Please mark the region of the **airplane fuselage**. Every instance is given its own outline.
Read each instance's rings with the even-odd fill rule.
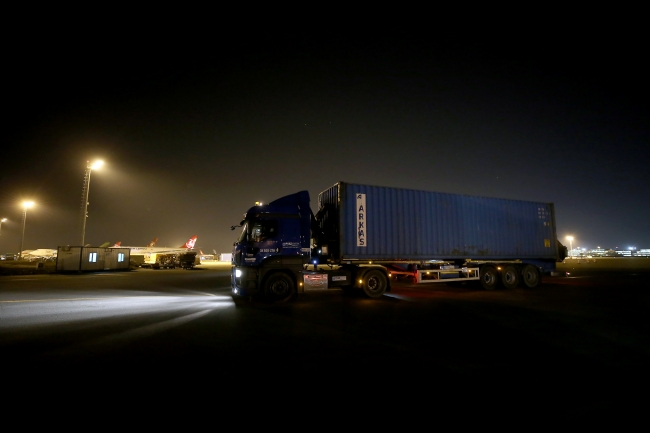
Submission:
[[[165,254],[181,253],[193,251],[193,249],[184,248],[180,248],[152,247],[134,247],[122,246],[118,248],[130,248],[130,256],[137,255]]]
[[[156,247],[151,245],[156,243],[158,238],[156,238],[147,246],[115,246],[110,248],[129,248],[130,252],[130,256],[143,256],[146,263],[155,262],[156,256],[158,254],[179,254],[187,252],[193,252],[195,243],[197,239],[196,234],[186,241],[186,243],[178,247]]]

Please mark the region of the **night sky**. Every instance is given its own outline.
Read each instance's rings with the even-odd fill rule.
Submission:
[[[179,246],[194,234],[203,252],[230,253],[237,233],[230,230],[250,206],[302,190],[308,190],[315,210],[318,194],[338,181],[555,203],[558,239],[569,246],[565,236],[574,235],[574,248],[650,248],[650,144],[647,68],[643,40],[610,37],[524,43],[520,40],[472,40],[466,43],[450,38],[411,36],[348,38],[268,37],[203,40],[201,44],[146,40],[130,43],[105,38],[92,44],[70,44],[53,36],[29,47],[10,47],[4,55],[3,144],[0,153],[0,217],[8,218],[0,230],[0,253],[17,252],[21,242],[21,201],[31,198],[37,206],[27,211],[24,250],[81,244],[79,218],[86,161],[102,158],[106,165],[92,173],[85,240],[93,245],[121,241],[124,246],[143,246],[157,237],[159,246]]]

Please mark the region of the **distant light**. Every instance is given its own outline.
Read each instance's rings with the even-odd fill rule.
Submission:
[[[102,160],[98,160],[93,163],[93,164],[89,166],[89,168],[94,170],[100,168],[104,163]]]
[[[572,246],[572,242],[574,238],[573,236],[566,236],[566,238],[569,242],[570,243],[569,250],[569,256],[572,257],[572,254],[571,254],[573,250]]]
[[[262,206],[263,204],[263,202],[256,201],[255,204],[257,206]]]
[[[32,201],[26,201],[22,203],[22,206],[25,208],[29,208],[33,207],[35,203]]]

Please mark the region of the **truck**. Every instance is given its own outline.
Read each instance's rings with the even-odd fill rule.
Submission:
[[[151,254],[150,259],[150,263],[147,263],[151,268],[156,269],[164,269],[162,268],[174,269],[178,264],[178,259],[177,254]]]
[[[194,268],[195,265],[200,264],[200,259],[197,255],[197,252],[187,252],[183,253],[173,253],[165,254],[159,253],[155,254],[151,254],[150,259],[151,263],[148,265],[155,269],[168,268],[173,269],[177,267],[190,270]]]
[[[181,268],[189,270],[193,269],[195,265],[200,265],[201,263],[200,258],[197,254],[197,252],[188,252],[184,253],[178,253],[178,263]]]
[[[557,262],[566,258],[566,248],[557,240],[554,203],[476,196],[352,183],[340,181],[319,194],[316,212],[311,210],[309,192],[304,190],[249,208],[240,223],[230,229],[242,228],[233,246],[231,276],[231,284],[233,295],[251,298],[260,297],[272,302],[292,301],[314,283],[320,288],[337,288],[347,293],[361,293],[370,298],[379,298],[391,289],[392,272],[413,275],[415,282],[434,282],[452,285],[475,282],[487,290],[511,289],[521,285],[530,288],[538,288],[543,276],[553,274]]]

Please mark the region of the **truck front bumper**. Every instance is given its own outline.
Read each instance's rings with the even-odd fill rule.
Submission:
[[[238,267],[233,267],[231,274],[231,283],[232,293],[235,295],[248,297],[261,294],[258,284],[258,276],[257,272],[250,269]]]

